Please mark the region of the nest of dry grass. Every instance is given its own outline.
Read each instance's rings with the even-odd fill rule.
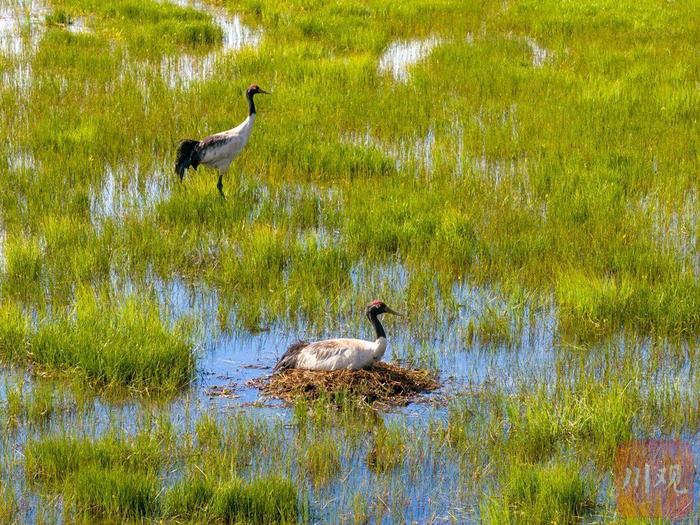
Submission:
[[[416,400],[422,394],[436,389],[440,386],[434,375],[426,370],[405,368],[392,364],[380,362],[372,368],[360,370],[316,371],[296,369],[287,369],[271,376],[254,380],[253,385],[260,389],[265,395],[291,402],[301,398],[312,400],[323,397],[332,402],[350,398],[371,404],[404,405]]]

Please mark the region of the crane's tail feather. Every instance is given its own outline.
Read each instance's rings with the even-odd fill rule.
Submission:
[[[196,170],[200,162],[198,147],[199,141],[190,139],[185,139],[178,144],[175,166],[175,170],[182,182],[182,180],[188,167],[192,167]]]
[[[290,345],[273,369],[273,373],[285,369],[292,368],[296,368],[297,359],[302,349],[310,344],[306,341],[298,341]]]

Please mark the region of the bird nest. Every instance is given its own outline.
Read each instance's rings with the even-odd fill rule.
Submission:
[[[363,401],[370,404],[405,405],[417,399],[420,394],[437,389],[439,385],[434,375],[426,370],[405,368],[392,364],[380,362],[372,368],[357,370],[317,371],[298,369],[287,369],[271,376],[253,381],[254,386],[258,387],[265,395],[291,402],[301,398],[312,400],[323,398],[334,403],[349,400]]]

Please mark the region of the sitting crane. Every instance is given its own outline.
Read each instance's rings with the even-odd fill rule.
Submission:
[[[378,318],[380,314],[389,313],[396,315],[403,315],[394,311],[381,301],[375,300],[366,307],[365,313],[375,330],[377,337],[375,341],[367,341],[359,339],[340,338],[324,340],[311,343],[300,341],[291,345],[276,365],[274,371],[292,368],[327,371],[344,369],[355,370],[371,367],[383,357],[387,347],[387,340],[383,327]]]
[[[208,136],[201,140],[184,139],[180,142],[177,151],[175,170],[182,182],[186,171],[190,166],[196,170],[200,164],[217,169],[219,173],[217,188],[221,196],[225,198],[222,179],[227,172],[231,163],[240,153],[248,141],[254,125],[256,114],[254,99],[255,94],[270,94],[260,88],[256,84],[252,84],[246,91],[249,109],[248,117],[237,127]]]

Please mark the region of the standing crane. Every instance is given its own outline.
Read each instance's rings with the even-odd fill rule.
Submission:
[[[403,315],[394,311],[381,301],[375,300],[366,307],[365,313],[375,330],[377,337],[375,341],[367,341],[359,339],[340,338],[324,340],[311,343],[300,341],[291,345],[276,365],[274,371],[292,368],[327,371],[344,369],[355,370],[371,367],[383,357],[387,347],[386,334],[377,316],[386,313],[397,315]]]
[[[270,94],[260,88],[256,84],[252,84],[246,91],[249,109],[248,117],[237,127],[208,136],[201,140],[184,139],[180,142],[177,151],[175,170],[182,182],[186,171],[190,166],[196,170],[200,164],[217,169],[219,173],[217,188],[221,196],[225,198],[222,180],[234,158],[238,156],[246,144],[252,131],[256,115],[254,100],[255,94]]]

